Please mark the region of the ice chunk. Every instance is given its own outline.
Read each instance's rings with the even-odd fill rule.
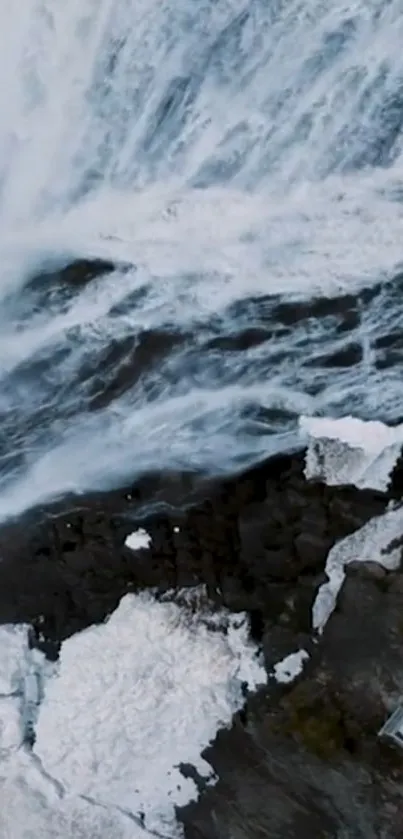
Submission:
[[[352,561],[369,561],[378,563],[388,570],[393,570],[400,566],[401,554],[401,547],[395,546],[391,548],[391,544],[403,535],[403,506],[396,509],[390,509],[383,515],[373,518],[361,528],[334,545],[328,554],[325,570],[329,580],[320,587],[313,606],[312,620],[314,629],[321,633],[334,609],[336,604],[337,597],[345,578],[345,566]]]
[[[371,488],[386,492],[391,473],[400,454],[403,444],[403,424],[395,427],[390,427],[378,421],[366,422],[350,416],[339,419],[335,419],[301,416],[300,421],[300,432],[308,437],[308,448],[306,458],[305,474],[308,479],[319,479],[330,485],[352,484],[360,488]]]
[[[303,670],[304,662],[309,658],[309,654],[303,649],[289,655],[282,660],[274,665],[274,676],[277,682],[285,684],[292,682]]]
[[[144,528],[139,528],[139,529],[128,535],[125,541],[125,544],[129,549],[134,550],[145,549],[149,548],[152,541],[151,537]]]

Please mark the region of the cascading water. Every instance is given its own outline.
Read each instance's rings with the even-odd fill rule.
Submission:
[[[230,470],[293,443],[298,415],[326,412],[395,421],[402,418],[402,318],[403,200],[403,1],[355,0],[348,2],[284,0],[199,0],[26,0],[23,9],[12,0],[2,3],[0,35],[0,350],[0,516],[4,518],[58,493],[102,487],[149,469],[187,467],[205,470]],[[106,260],[97,277],[80,283],[61,270],[76,259]]]

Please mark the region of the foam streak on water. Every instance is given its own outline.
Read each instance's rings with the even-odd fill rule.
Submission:
[[[402,348],[400,339],[403,208],[402,152],[403,4],[400,0],[250,2],[240,0],[65,0],[26,0],[23,8],[5,0],[0,11],[0,228],[0,513],[5,517],[51,495],[108,484],[127,474],[162,466],[228,470],[259,458],[265,452],[291,445],[299,413],[356,414],[365,419],[401,420]],[[112,259],[118,269],[71,290],[40,275],[79,257]],[[312,310],[301,301],[322,298]],[[329,295],[337,300],[333,307],[322,302]]]

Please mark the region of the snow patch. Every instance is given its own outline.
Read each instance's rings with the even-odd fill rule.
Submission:
[[[142,549],[146,549],[150,547],[152,540],[150,536],[145,529],[141,528],[132,533],[128,535],[125,541],[125,546],[134,551]]]
[[[312,620],[314,629],[322,633],[325,626],[336,605],[336,600],[345,578],[345,567],[353,561],[376,562],[388,570],[393,570],[399,567],[401,558],[401,547],[391,545],[397,540],[401,539],[403,532],[403,506],[396,509],[389,509],[385,514],[373,518],[361,528],[334,545],[328,554],[325,569],[329,581],[320,587],[313,606]]]
[[[244,704],[243,683],[253,688],[266,681],[265,671],[257,659],[256,647],[249,641],[249,626],[245,616],[222,613],[216,618],[196,615],[172,602],[157,602],[148,594],[126,596],[110,619],[102,627],[92,627],[67,640],[62,647],[58,674],[48,681],[38,718],[34,751],[45,772],[57,780],[70,796],[81,796],[111,810],[128,813],[135,818],[143,812],[145,828],[171,836],[178,835],[174,805],[182,805],[198,795],[193,781],[182,776],[178,768],[181,761],[193,764],[201,775],[211,778],[212,768],[199,756],[220,727],[230,724],[233,714]]]
[[[301,416],[299,423],[301,432],[308,437],[308,447],[306,457],[305,474],[308,479],[322,480],[329,485],[353,484],[358,488],[371,488],[386,492],[391,473],[401,452],[403,441],[403,424],[395,427],[390,427],[378,421],[364,421],[350,416],[339,419],[335,419]]]
[[[14,696],[1,697],[0,704],[0,760],[4,759],[5,755],[14,749],[18,748],[22,742],[23,736],[21,721],[20,705],[18,697]]]
[[[273,669],[275,678],[278,683],[287,684],[291,682],[302,672],[304,664],[309,658],[309,654],[303,648],[297,652],[290,654],[281,661],[275,664]]]
[[[28,631],[26,626],[11,626],[6,625],[0,627],[0,761],[5,759],[7,755],[20,746],[24,738],[23,710],[24,704],[24,686],[29,652],[28,637]]]
[[[25,661],[28,650],[28,634],[27,627],[23,625],[5,625],[0,627],[0,695],[5,696],[20,691],[23,678],[25,671]]]
[[[42,773],[40,764],[36,762],[28,751],[21,749],[5,761],[0,761],[0,836],[4,839],[113,839],[146,839],[150,835],[125,814],[115,810],[109,810],[75,795],[69,795],[55,785]]]
[[[39,651],[30,649],[28,634],[28,627],[24,625],[5,625],[0,628],[0,757],[4,760],[5,754],[20,747],[23,742],[29,739],[32,734],[36,718],[37,711],[42,695],[44,681],[53,672],[54,666],[46,661],[44,655]]]

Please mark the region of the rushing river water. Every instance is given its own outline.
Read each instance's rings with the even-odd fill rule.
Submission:
[[[15,514],[43,499],[69,491],[104,487],[153,468],[184,468],[227,472],[294,444],[299,414],[354,415],[396,423],[402,419],[403,170],[402,166],[403,72],[403,3],[399,0],[310,0],[253,0],[65,0],[26,0],[23,10],[12,0],[4,0],[0,15],[0,266],[0,518]]]

